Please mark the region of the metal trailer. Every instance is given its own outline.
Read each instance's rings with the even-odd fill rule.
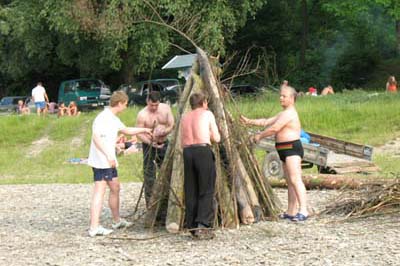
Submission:
[[[304,157],[302,163],[302,168],[310,168],[316,165],[320,173],[338,174],[353,173],[370,173],[379,171],[379,169],[372,161],[373,147],[368,145],[362,145],[344,141],[333,138],[312,133],[307,133],[310,135],[311,139],[310,143],[302,143],[304,150]],[[263,139],[255,146],[266,151],[266,155],[263,162],[263,172],[266,177],[282,178],[283,176],[282,162],[280,161],[279,156],[275,148],[275,141],[273,137]]]

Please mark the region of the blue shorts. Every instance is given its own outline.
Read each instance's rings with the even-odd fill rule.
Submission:
[[[103,180],[110,181],[114,178],[116,178],[118,177],[118,173],[116,168],[107,168],[103,169],[95,168],[93,166],[94,181],[101,181]]]
[[[35,102],[35,105],[37,109],[41,108],[39,109],[44,109],[46,105],[46,102],[44,101],[40,101],[42,102]]]

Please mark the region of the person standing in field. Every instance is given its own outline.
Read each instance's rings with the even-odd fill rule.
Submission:
[[[45,115],[47,111],[47,104],[49,101],[45,88],[43,86],[42,82],[38,82],[36,87],[33,88],[31,93],[33,102],[34,102],[37,110],[37,114],[39,117],[42,112]]]
[[[138,137],[142,142],[143,148],[143,163],[144,183],[144,187],[146,206],[149,207],[152,191],[156,178],[156,167],[160,168],[165,156],[168,144],[167,136],[172,132],[174,125],[174,118],[170,106],[164,103],[160,103],[160,93],[156,91],[152,91],[148,96],[147,101],[147,106],[140,111],[137,116],[136,126],[150,129],[153,133],[152,138],[145,134],[139,134]]]
[[[213,238],[214,234],[210,230],[213,225],[214,215],[214,196],[216,173],[215,162],[215,158],[211,148],[211,142],[220,142],[220,136],[213,113],[208,110],[208,104],[205,96],[200,93],[195,93],[190,96],[190,103],[192,110],[181,118],[181,144],[183,149],[184,169],[185,212],[185,219],[186,225],[193,237],[200,238]]]
[[[130,135],[143,134],[151,138],[151,130],[147,128],[134,128],[125,126],[116,115],[125,110],[128,102],[128,96],[123,91],[115,91],[110,98],[110,106],[102,111],[94,120],[92,128],[92,137],[88,161],[88,165],[92,167],[94,178],[94,189],[91,203],[90,218],[90,228],[88,232],[89,236],[93,237],[97,235],[107,235],[113,232],[113,230],[102,227],[99,221],[103,203],[103,199],[107,185],[110,189],[109,200],[109,204],[112,214],[113,221],[112,228],[116,229],[129,226],[133,224],[121,218],[119,213],[120,201],[119,197],[120,189],[120,183],[118,178],[116,153],[115,148],[116,143],[119,133]]]
[[[394,76],[389,76],[388,80],[386,84],[386,90],[387,92],[396,93],[397,91],[397,82]]]
[[[282,214],[280,218],[296,221],[305,221],[308,217],[307,203],[305,186],[302,180],[302,172],[301,163],[304,152],[300,139],[301,126],[298,114],[295,108],[296,92],[294,88],[288,86],[281,88],[280,95],[280,101],[283,111],[273,117],[265,119],[250,119],[243,116],[240,117],[241,122],[246,125],[265,126],[265,130],[253,136],[254,141],[258,142],[263,138],[270,136],[275,136],[275,146],[283,165],[288,185],[288,206],[287,211]]]

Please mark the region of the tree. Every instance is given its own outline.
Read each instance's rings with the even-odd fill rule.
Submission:
[[[346,20],[355,22],[359,19],[361,14],[367,14],[368,16],[378,8],[387,16],[391,18],[394,27],[393,28],[395,31],[397,42],[396,48],[398,56],[400,56],[400,1],[396,0],[371,0],[361,1],[343,0],[338,1],[328,1],[324,4],[325,8],[334,14]]]
[[[154,69],[171,50],[171,42],[194,52],[193,47],[176,34],[157,25],[144,22],[151,20],[155,21],[159,20],[151,6],[154,6],[161,18],[191,34],[196,42],[211,53],[225,53],[225,43],[230,41],[235,32],[244,24],[248,16],[254,15],[266,0],[229,0],[207,1],[179,0],[175,1],[163,0],[158,1],[126,0],[107,1],[103,0],[52,0],[34,1],[14,0],[4,4],[0,11],[0,23],[1,45],[2,70],[14,80],[29,76],[34,76],[64,67],[77,70],[71,72],[89,76],[103,76],[112,73],[122,73],[124,82],[132,82],[133,75]],[[10,65],[7,65],[11,58],[15,58]]]

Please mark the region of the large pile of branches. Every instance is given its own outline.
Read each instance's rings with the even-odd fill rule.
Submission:
[[[248,147],[249,143],[248,135],[244,128],[238,124],[226,108],[224,101],[223,87],[218,77],[219,69],[214,58],[210,59],[202,49],[197,48],[197,58],[192,67],[191,72],[180,98],[175,127],[167,149],[166,155],[153,188],[152,195],[145,219],[145,226],[153,228],[157,220],[166,225],[166,229],[170,232],[178,232],[183,229],[185,208],[183,158],[180,140],[180,117],[186,112],[190,111],[189,99],[191,94],[197,92],[202,92],[208,96],[209,108],[214,114],[221,134],[221,143],[212,147],[215,157],[217,177],[215,191],[215,216],[214,227],[231,228],[238,228],[239,224],[250,224],[265,219],[275,219],[280,210],[279,201],[275,196],[269,182],[265,179],[253,153]]]
[[[395,212],[400,210],[400,178],[397,178],[389,182],[387,181],[380,181],[363,185],[361,186],[359,190],[351,190],[342,192],[332,204],[326,207],[322,214],[337,214],[344,215],[348,218],[359,218]]]

